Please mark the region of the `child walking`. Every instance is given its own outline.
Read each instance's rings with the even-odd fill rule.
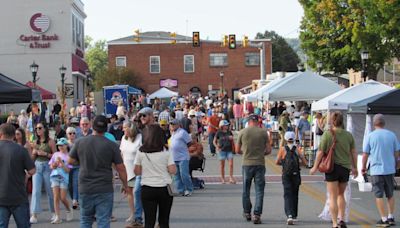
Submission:
[[[284,138],[287,144],[279,152],[276,160],[276,164],[282,165],[282,182],[284,189],[284,207],[285,213],[287,217],[287,225],[294,225],[295,221],[297,221],[298,211],[298,202],[299,188],[301,183],[300,166],[301,162],[306,166],[307,162],[303,155],[299,153],[294,143],[295,139],[295,133],[291,131],[285,132]]]
[[[49,163],[52,170],[50,177],[51,185],[53,190],[55,214],[57,214],[51,222],[53,224],[59,224],[63,222],[60,215],[60,200],[64,205],[67,211],[66,214],[66,220],[70,222],[73,218],[73,213],[71,208],[67,199],[67,194],[69,179],[69,172],[72,166],[67,164],[68,158],[69,158],[68,153],[68,142],[66,138],[60,138],[57,142],[58,152],[54,153]]]

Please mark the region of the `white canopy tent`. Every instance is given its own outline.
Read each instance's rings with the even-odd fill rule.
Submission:
[[[352,104],[373,96],[386,92],[393,89],[393,88],[379,82],[374,81],[370,79],[369,81],[353,86],[337,92],[318,101],[312,104],[312,111],[331,110],[348,110],[350,104]]]
[[[178,93],[170,90],[164,87],[162,88],[161,88],[150,95],[149,96],[150,99],[161,98],[169,98],[173,97],[178,96]]]
[[[299,72],[283,79],[267,90],[262,92],[262,96],[265,100],[272,101],[312,101],[321,99],[338,91],[342,88],[336,83],[319,75],[309,71],[304,72]]]

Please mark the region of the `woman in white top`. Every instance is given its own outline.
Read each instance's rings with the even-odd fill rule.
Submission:
[[[160,151],[148,150],[149,144],[150,142],[152,148],[164,148],[164,142],[162,139],[163,134],[159,132],[149,135],[144,135],[143,138],[144,139],[142,149],[138,153],[135,162],[135,175],[141,175],[141,184],[142,188],[141,195],[145,218],[145,228],[154,228],[158,211],[158,222],[160,228],[169,228],[169,218],[173,200],[173,196],[170,196],[168,190],[167,185],[172,183],[171,175],[176,174],[176,167],[171,153],[165,150],[166,149]],[[158,145],[154,145],[154,141],[158,143]]]
[[[121,140],[120,149],[124,164],[126,168],[127,173],[128,187],[127,193],[128,203],[130,210],[130,215],[126,222],[131,223],[134,219],[134,212],[135,214],[134,206],[134,202],[133,189],[135,184],[134,163],[137,153],[139,149],[142,144],[142,137],[137,128],[135,124],[128,122],[124,122],[123,127],[124,135]]]

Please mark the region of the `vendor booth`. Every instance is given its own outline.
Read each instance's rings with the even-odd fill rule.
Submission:
[[[150,99],[160,98],[161,99],[165,98],[169,98],[178,96],[178,93],[170,90],[164,87],[162,88],[161,88],[150,95],[149,96]]]
[[[41,95],[39,90],[35,89],[33,89],[14,80],[0,73],[0,104],[8,104],[21,103],[40,102],[41,100]]]

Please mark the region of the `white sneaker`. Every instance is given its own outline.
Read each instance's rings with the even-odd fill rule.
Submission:
[[[62,220],[57,216],[55,216],[55,219],[51,221],[51,224],[61,224],[62,222]]]
[[[187,190],[185,190],[183,195],[186,196],[191,196],[192,194],[193,193]]]
[[[57,216],[56,215],[55,213],[52,213],[52,217],[50,218],[50,222],[51,221],[55,220]]]
[[[134,221],[134,215],[130,215],[130,217],[126,219],[126,223],[130,223]]]
[[[287,225],[294,225],[294,222],[292,218],[290,216],[287,220]]]
[[[70,211],[66,211],[66,221],[68,221],[68,222],[73,220],[73,211],[71,208]]]
[[[36,215],[32,215],[30,218],[30,223],[32,224],[36,224],[38,221]]]

